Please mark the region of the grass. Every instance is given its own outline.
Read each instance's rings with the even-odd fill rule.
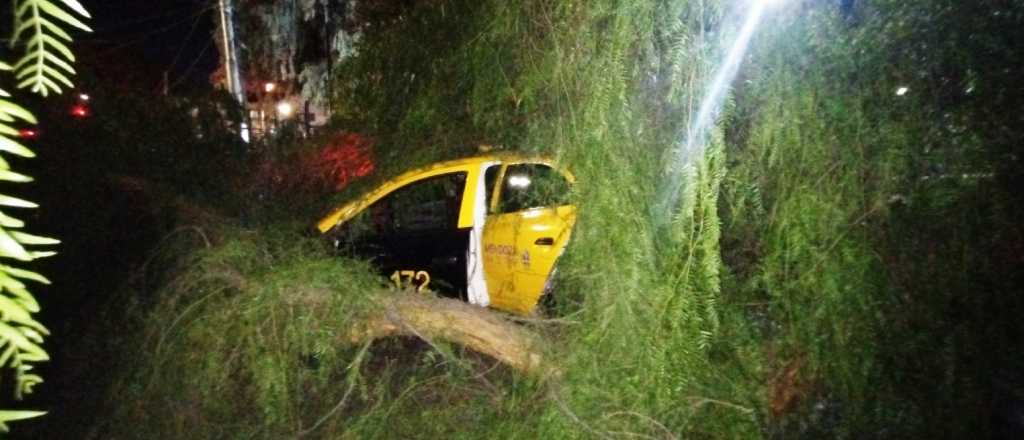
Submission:
[[[169,258],[151,261],[174,264],[156,292],[129,291],[125,308],[134,322],[117,328],[131,333],[119,346],[123,361],[105,398],[106,415],[90,430],[112,438],[205,438],[334,437],[385,438],[440,435],[470,438],[495,429],[518,432],[542,403],[545,387],[540,380],[521,376],[488,357],[442,341],[425,342],[412,338],[388,338],[378,342],[353,345],[348,336],[354,325],[365,320],[382,297],[409,293],[392,291],[367,263],[330,254],[322,242],[272,228],[255,230],[222,225],[190,249],[165,249]],[[436,420],[450,420],[453,424],[439,424]]]
[[[137,355],[114,388],[110,399],[118,403],[116,416],[105,427],[112,435],[129,438],[137,427],[112,421],[145,418],[150,432],[161,437],[187,436],[197,426],[203,426],[205,435],[216,438],[229,430],[244,438],[247,434],[283,432],[292,423],[312,425],[314,415],[328,412],[327,400],[338,400],[346,387],[326,389],[325,384],[355,380],[352,371],[359,371],[359,351],[347,350],[336,342],[340,329],[359,316],[368,292],[381,290],[381,283],[361,262],[333,260],[314,242],[295,235],[269,231],[260,232],[235,229],[226,233],[223,243],[190,256],[157,293],[155,302],[135,308],[139,332],[129,344]],[[322,388],[322,399],[306,399],[303,392],[310,387]],[[330,295],[336,288],[342,294]]]

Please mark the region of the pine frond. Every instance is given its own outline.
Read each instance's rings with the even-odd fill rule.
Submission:
[[[6,424],[8,422],[23,420],[38,417],[46,414],[46,412],[36,411],[0,411],[0,433],[5,433],[9,431],[9,429]]]
[[[40,310],[38,303],[27,287],[25,280],[49,285],[49,279],[35,272],[0,263],[0,368],[13,369],[15,382],[14,395],[18,399],[32,391],[35,385],[43,381],[42,377],[32,372],[34,363],[48,360],[49,356],[41,345],[49,331],[32,316]],[[32,181],[30,177],[11,170],[8,162],[1,155],[6,153],[29,158],[36,156],[32,150],[14,139],[18,132],[11,124],[20,123],[35,124],[36,118],[24,108],[7,100],[0,99],[0,180],[17,183]],[[53,252],[36,250],[31,247],[59,244],[57,240],[18,231],[25,223],[0,211],[0,258],[27,262],[54,254]],[[37,416],[44,413],[27,411],[0,411],[0,431],[6,430],[6,422]],[[37,207],[35,203],[0,193],[0,207],[27,208]],[[54,68],[45,64],[42,68],[43,75],[49,74],[62,83],[66,81],[66,77],[60,74],[53,76]],[[17,70],[5,63],[0,63],[0,70]],[[32,77],[22,69],[15,76]],[[43,77],[43,84],[51,84],[53,80]]]
[[[51,0],[23,0],[15,2],[15,29],[10,44],[12,48],[21,42],[25,45],[26,54],[12,66],[6,66],[16,71],[15,78],[19,81],[16,87],[28,89],[43,96],[48,96],[50,92],[60,94],[63,88],[73,88],[69,76],[74,75],[75,71],[71,64],[76,59],[66,44],[72,42],[72,37],[62,26],[73,28],[90,33],[91,29],[78,17],[90,18],[89,14],[77,0],[59,0],[62,5],[75,13],[68,12]]]

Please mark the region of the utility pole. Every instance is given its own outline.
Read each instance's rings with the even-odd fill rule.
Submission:
[[[327,105],[326,114],[330,115],[333,109],[332,70],[332,56],[335,34],[332,26],[330,0],[324,0],[324,23],[327,43],[326,46],[326,68],[327,72],[326,77]],[[346,12],[344,8],[341,12],[343,17]],[[347,6],[347,2],[342,4],[343,8]]]
[[[236,36],[234,25],[234,14],[232,0],[219,0],[220,15],[223,44],[223,51],[225,59],[225,71],[228,90],[235,98],[243,110],[241,126],[241,135],[244,142],[249,142],[249,135],[248,114],[245,89],[240,70],[237,51]]]

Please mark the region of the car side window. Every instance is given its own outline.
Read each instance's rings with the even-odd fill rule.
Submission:
[[[540,164],[520,164],[507,166],[502,184],[500,200],[498,206],[498,213],[509,213],[533,208],[558,206],[566,203],[570,188],[568,182],[563,175],[556,170],[546,165]]]
[[[408,233],[448,230],[457,228],[467,172],[446,174],[417,181],[396,190],[372,204],[347,222],[345,226],[349,240],[384,238],[389,235]]]

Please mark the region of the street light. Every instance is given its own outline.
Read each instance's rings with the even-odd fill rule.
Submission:
[[[286,101],[283,101],[277,104],[276,109],[278,113],[281,118],[286,118],[290,117],[293,113],[294,109],[290,103]]]
[[[276,88],[276,84],[273,82],[268,82],[264,84],[264,89],[266,93],[270,93],[274,91]]]

